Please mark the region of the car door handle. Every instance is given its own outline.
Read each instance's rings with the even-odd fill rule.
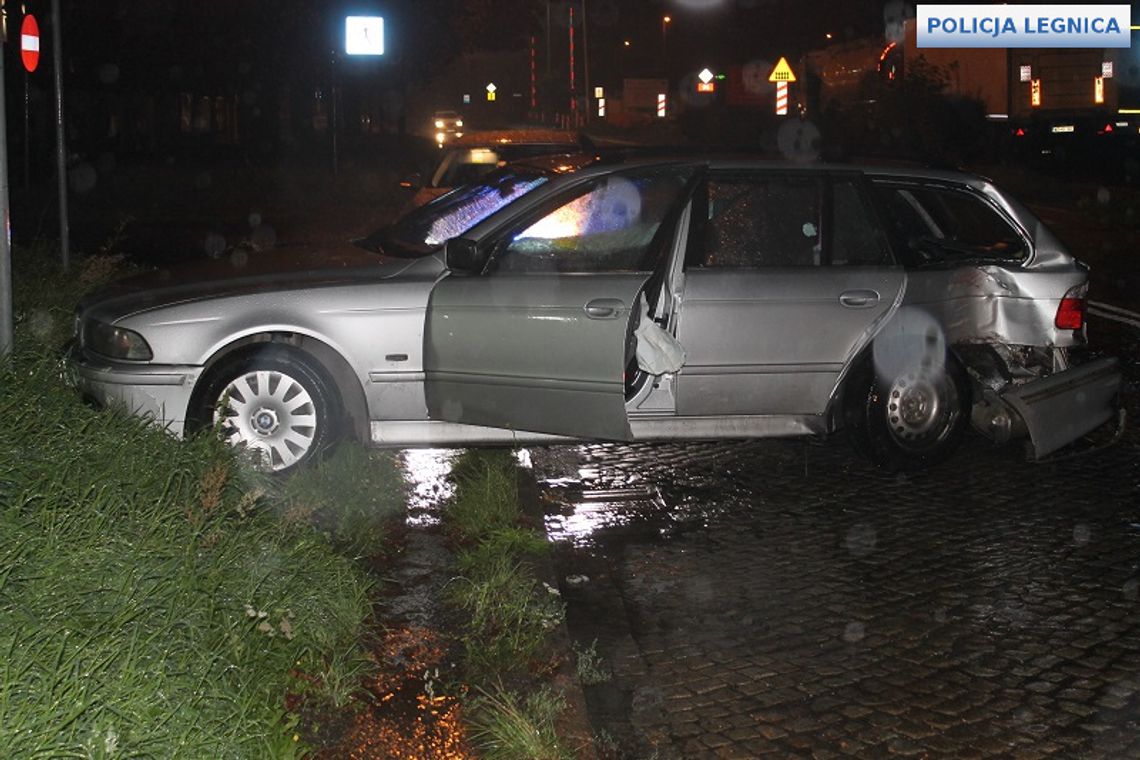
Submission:
[[[592,319],[613,319],[619,317],[626,306],[621,299],[607,298],[598,298],[585,303],[584,310],[587,316]]]
[[[840,293],[839,301],[843,306],[851,308],[866,308],[876,305],[879,301],[880,297],[879,293],[873,290],[851,290]]]

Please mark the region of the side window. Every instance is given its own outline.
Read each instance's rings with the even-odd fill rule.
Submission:
[[[659,171],[643,174],[612,174],[601,178],[572,199],[508,236],[506,242],[497,249],[492,266],[496,271],[515,272],[597,272],[652,271],[660,252],[651,246],[661,225],[680,197],[688,177],[678,171]]]
[[[872,266],[889,264],[891,260],[886,242],[878,228],[874,215],[865,202],[855,182],[847,179],[837,179],[833,182],[831,242],[831,264],[837,266]]]
[[[1028,253],[1025,241],[1012,225],[982,197],[970,191],[945,187],[881,183],[876,184],[874,193],[895,245],[907,254],[911,264],[933,264],[972,260],[1011,262],[1021,261]]]
[[[813,266],[822,264],[820,229],[821,201],[821,180],[817,177],[774,175],[770,176],[727,176],[710,178],[708,185],[708,218],[699,242],[704,254],[698,259],[704,267],[768,267]]]

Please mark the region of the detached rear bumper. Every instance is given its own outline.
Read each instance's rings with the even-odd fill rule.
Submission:
[[[1116,358],[1103,358],[1056,374],[1002,391],[998,396],[1019,415],[1028,430],[1033,458],[1039,459],[1084,436],[1117,416],[1122,375]]]

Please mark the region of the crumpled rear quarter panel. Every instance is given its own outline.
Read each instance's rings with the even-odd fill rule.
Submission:
[[[1060,330],[1055,327],[1054,320],[1059,305],[1066,292],[1086,279],[1086,273],[1075,264],[1062,268],[1052,267],[1046,270],[990,265],[969,266],[943,270],[918,270],[910,273],[903,304],[921,308],[936,318],[945,328],[947,343],[1000,343],[1016,345],[1069,347],[1085,343],[1084,331]]]

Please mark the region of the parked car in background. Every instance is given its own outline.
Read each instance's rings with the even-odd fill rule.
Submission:
[[[887,469],[914,469],[943,460],[971,425],[997,442],[1026,437],[1033,457],[1048,455],[1113,419],[1122,375],[1114,358],[1084,359],[1087,271],[1031,212],[981,177],[953,172],[698,158],[603,160],[591,155],[539,157],[515,162],[414,211],[365,242],[383,256],[374,266],[207,281],[128,282],[80,304],[71,366],[86,397],[150,417],[176,435],[213,428],[268,470],[285,471],[305,462],[344,434],[381,446],[504,444],[592,439],[615,441],[825,435],[846,429],[859,450]]]
[[[460,114],[452,110],[434,111],[432,118],[433,135],[438,145],[442,147],[444,143],[450,141],[463,135],[464,122]]]
[[[467,133],[450,142],[434,165],[426,172],[414,174],[403,179],[400,184],[406,188],[415,189],[415,193],[404,207],[404,212],[424,204],[459,185],[471,182],[511,161],[542,155],[579,152],[584,145],[576,132],[546,129],[528,128],[522,129],[488,130]]]

